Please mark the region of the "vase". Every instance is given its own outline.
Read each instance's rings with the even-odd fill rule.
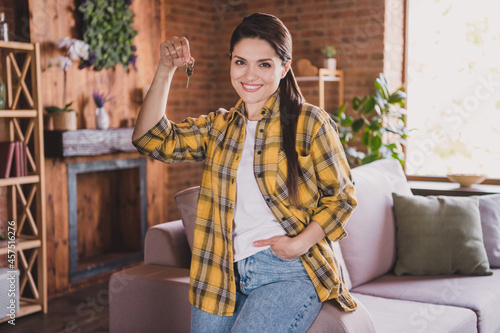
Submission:
[[[100,130],[104,130],[109,128],[109,117],[104,107],[100,107],[96,108],[96,128]]]
[[[336,70],[336,59],[334,58],[326,58],[328,59],[324,59],[324,68],[326,68],[330,70]]]
[[[57,112],[52,114],[53,126],[54,130],[76,130],[77,128],[76,113],[74,112]]]

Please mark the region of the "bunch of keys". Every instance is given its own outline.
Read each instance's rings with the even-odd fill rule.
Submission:
[[[187,78],[188,76],[187,81],[186,88],[188,88],[189,84],[190,78],[193,74],[194,68],[194,63],[193,61],[190,67],[186,62],[186,68]]]

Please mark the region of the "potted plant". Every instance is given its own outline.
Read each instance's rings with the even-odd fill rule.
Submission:
[[[402,165],[404,161],[404,154],[402,146],[406,145],[406,140],[409,131],[405,126],[405,117],[406,113],[405,106],[406,93],[400,88],[389,94],[388,82],[382,72],[375,81],[375,93],[361,99],[355,96],[350,105],[357,116],[353,117],[346,115],[346,104],[342,105],[336,112],[332,114],[332,118],[340,125],[340,137],[345,149],[348,160],[351,167],[369,163],[384,158],[396,158]],[[361,133],[361,144],[364,151],[359,151],[355,144],[358,139],[357,133]]]
[[[334,58],[337,53],[337,51],[334,46],[326,46],[322,48],[322,53],[324,57],[324,62],[323,67],[328,69],[331,70],[335,70],[336,68],[336,59]]]
[[[73,102],[70,102],[63,107],[65,108],[60,108],[56,106],[45,107],[45,109],[50,116],[52,117],[53,125],[54,130],[77,130],[77,124],[76,120],[77,118],[77,114],[74,109],[70,109]]]

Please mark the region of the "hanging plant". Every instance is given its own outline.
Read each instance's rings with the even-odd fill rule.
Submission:
[[[133,44],[133,40],[138,32],[133,27],[134,14],[130,7],[132,0],[83,0],[78,9],[82,15],[82,29],[83,39],[89,46],[91,52],[95,58],[93,64],[89,63],[79,67],[89,67],[93,65],[94,70],[99,71],[104,68],[109,69],[121,63],[128,70],[129,65],[136,69],[135,64],[137,56],[135,55],[136,48]]]

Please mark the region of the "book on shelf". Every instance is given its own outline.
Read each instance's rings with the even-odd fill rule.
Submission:
[[[14,155],[15,148],[16,146],[15,142],[0,142],[0,178],[7,178],[10,176],[11,172],[12,163]]]
[[[26,145],[24,141],[16,141],[12,142],[0,142],[0,178],[19,177],[27,176],[27,162]]]
[[[20,144],[21,160],[21,176],[26,176],[28,175],[27,168],[27,147],[25,142],[23,141],[18,141],[19,146]]]

